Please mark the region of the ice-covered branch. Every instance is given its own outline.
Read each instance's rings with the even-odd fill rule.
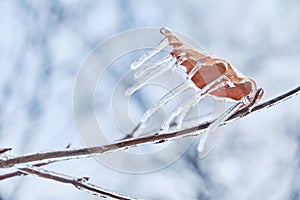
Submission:
[[[73,149],[40,153],[16,157],[3,160],[0,160],[0,168],[6,168],[14,166],[20,164],[32,162],[68,160],[71,159],[77,159],[94,156],[98,154],[102,154],[125,149],[146,144],[151,144],[160,143],[189,136],[194,136],[200,134],[199,130],[205,130],[209,126],[211,122],[207,122],[197,126],[174,132],[163,134],[155,134],[148,136],[120,141],[115,143],[97,147],[84,148],[78,149]],[[250,114],[270,107],[282,102],[295,96],[300,93],[300,86],[288,92],[270,100],[256,106],[252,110],[247,109],[243,109],[232,115],[225,123],[226,124],[236,119],[242,118]]]
[[[1,174],[0,177],[0,181],[3,180],[14,177],[19,176],[23,176],[27,175],[27,174],[17,170],[12,172]],[[49,161],[42,161],[35,164],[32,166],[39,167],[44,166],[50,164],[54,162],[55,161],[51,161],[47,160]],[[11,148],[3,148],[1,149],[0,147],[0,154],[4,153],[8,151],[10,151],[13,149]],[[66,147],[66,149],[70,148],[71,144],[68,144]]]
[[[132,198],[109,191],[97,186],[92,184],[88,182],[87,178],[76,178],[66,175],[51,171],[43,169],[39,167],[33,166],[25,166],[27,167],[19,168],[19,169],[22,173],[35,175],[41,178],[48,179],[67,184],[70,184],[81,190],[86,191],[92,194],[100,197],[113,199],[124,200],[130,200],[134,199]]]

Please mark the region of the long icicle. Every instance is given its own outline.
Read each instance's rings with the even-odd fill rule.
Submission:
[[[186,81],[180,84],[180,85],[173,89],[158,101],[150,108],[145,113],[140,120],[140,122],[135,128],[132,132],[131,135],[134,136],[138,135],[138,134],[144,127],[147,120],[160,108],[176,97],[179,94],[191,88],[191,85]]]
[[[175,59],[171,59],[166,65],[162,64],[161,66],[157,67],[148,73],[143,77],[134,85],[129,88],[125,91],[125,94],[129,96],[130,95],[134,93],[137,90],[141,88],[148,83],[148,82],[164,73],[170,69],[171,69],[173,65],[174,65],[176,60]]]
[[[232,115],[232,114],[237,112],[243,104],[243,102],[238,102],[233,106],[231,107],[224,113],[210,124],[208,128],[203,135],[200,140],[198,147],[199,157],[202,158],[203,158],[210,153],[216,144],[221,134],[222,133],[216,132],[218,127]],[[216,135],[216,138],[213,139],[210,145],[205,147],[205,143],[206,145],[209,138],[210,137],[212,137],[212,135]]]
[[[150,72],[158,67],[163,64],[170,62],[173,58],[171,55],[169,55],[156,62],[148,65],[152,65],[143,69],[139,70],[134,74],[135,78],[139,78],[145,74],[151,73]]]
[[[169,43],[167,38],[164,38],[159,44],[158,46],[151,51],[150,51],[146,53],[141,57],[132,63],[130,67],[131,67],[132,70],[139,68],[145,61],[149,60],[149,59],[157,54],[163,49],[168,46]]]

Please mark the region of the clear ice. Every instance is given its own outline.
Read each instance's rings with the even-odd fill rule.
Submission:
[[[176,97],[176,96],[185,91],[193,87],[188,80],[186,80],[178,86],[173,89],[158,101],[150,108],[145,113],[140,120],[140,122],[136,127],[132,133],[132,135],[136,136],[144,127],[146,122],[153,114],[155,112],[160,108]]]
[[[148,64],[151,66],[147,67],[143,68],[145,69],[141,69],[136,72],[134,76],[136,77],[134,78],[138,78],[144,75],[145,73],[146,75],[150,72],[158,67],[171,61],[174,58],[170,55],[169,55],[155,63],[151,64]]]
[[[134,70],[138,68],[144,63],[152,57],[159,53],[161,50],[168,46],[169,43],[167,38],[164,38],[154,50],[153,48],[153,50],[146,53],[140,58],[136,60],[136,61],[131,64],[131,69]]]
[[[148,83],[148,82],[164,73],[169,70],[173,67],[176,61],[175,59],[171,59],[171,57],[166,57],[166,58],[150,66],[151,70],[142,77],[139,79],[137,83],[126,90],[125,94],[129,96],[130,95],[134,93],[134,92],[142,87]],[[154,68],[151,67],[154,65],[158,66]],[[146,73],[143,71],[139,72],[142,73]],[[157,64],[161,63],[160,64],[160,65]],[[144,69],[145,70],[148,68]]]
[[[221,135],[221,132],[216,129],[224,122],[233,114],[239,110],[243,104],[242,100],[231,107],[224,113],[219,117],[212,122],[203,134],[200,140],[198,147],[199,157],[202,158],[203,158],[209,154],[212,150],[218,141]]]

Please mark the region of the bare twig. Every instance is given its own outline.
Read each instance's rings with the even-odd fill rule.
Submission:
[[[11,151],[13,149],[11,148],[0,148],[0,154],[6,153],[7,151]]]
[[[168,141],[189,136],[194,136],[202,133],[198,131],[203,131],[209,126],[211,122],[207,122],[197,126],[174,132],[163,134],[159,134],[157,133],[153,135],[133,139],[129,139],[124,141],[120,141],[112,144],[96,147],[85,148],[69,150],[54,151],[50,152],[40,153],[22,156],[17,157],[4,160],[0,160],[0,168],[7,168],[19,164],[27,163],[37,161],[47,161],[76,159],[94,156],[98,154],[108,153],[119,150],[127,149],[132,147],[139,146],[145,144],[151,144],[160,143]],[[225,123],[226,124],[230,122],[235,119],[243,118],[251,113],[273,106],[299,94],[300,92],[300,86],[284,94],[256,106],[252,110],[246,109],[240,110],[227,120]]]
[[[14,172],[7,173],[0,175],[0,181],[3,180],[14,177],[19,176],[23,176],[27,175],[27,174],[17,170],[18,171],[12,171]],[[40,162],[32,166],[34,166],[39,167],[47,165],[52,163],[55,161],[48,161],[44,162]],[[13,148],[3,148],[4,152],[9,151]],[[71,144],[68,144],[66,147],[66,149],[70,148]],[[1,153],[1,148],[0,150],[0,155]]]
[[[20,171],[15,171],[13,172],[12,172],[0,175],[0,181],[10,178],[18,176],[21,176],[28,175]]]
[[[114,192],[109,191],[97,186],[90,183],[85,179],[87,178],[76,178],[66,175],[51,171],[43,169],[39,167],[31,166],[27,166],[23,168],[19,168],[19,170],[23,173],[35,175],[41,178],[49,179],[54,181],[63,183],[70,184],[81,190],[86,191],[90,193],[100,197],[107,198],[122,200],[132,200],[133,198],[118,194]]]
[[[0,181],[3,180],[14,177],[19,176],[23,176],[27,175],[27,174],[20,171],[14,171],[12,172],[0,175]],[[39,167],[53,163],[54,162],[44,162],[36,164],[33,166]]]

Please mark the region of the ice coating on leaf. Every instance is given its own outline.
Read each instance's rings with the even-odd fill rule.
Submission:
[[[257,90],[255,81],[245,76],[236,69],[228,62],[220,58],[214,57],[184,42],[169,29],[164,27],[160,29],[161,34],[165,36],[156,49],[145,54],[131,65],[131,69],[137,69],[149,59],[158,53],[164,48],[169,45],[172,49],[170,55],[140,70],[135,73],[135,78],[139,79],[138,82],[127,90],[125,94],[130,95],[134,92],[142,87],[151,80],[162,74],[168,69],[173,72],[177,66],[183,66],[187,75],[187,80],[191,81],[195,92],[191,98],[186,101],[178,108],[173,111],[168,119],[164,122],[160,132],[170,131],[170,124],[175,120],[176,126],[176,130],[180,130],[184,119],[189,110],[195,106],[207,96],[211,96],[215,99],[224,101],[237,103],[218,118],[210,124],[207,131],[203,135],[198,147],[199,154],[206,156],[214,147],[220,136],[216,130],[225,120],[235,112],[249,104],[251,99]],[[159,108],[163,106],[169,101],[182,92],[177,90],[180,85],[172,89],[173,97],[169,93],[147,110],[141,119],[139,124],[134,130],[132,134],[139,132],[143,129],[145,123],[153,114]],[[172,58],[175,62],[173,64],[167,60]],[[168,63],[168,68],[163,64]],[[242,99],[247,101],[241,101]]]
[[[195,67],[193,67],[193,69],[189,72],[188,77],[191,79],[195,74],[196,73],[197,73],[199,69],[204,65],[201,64],[204,64],[200,61],[198,62],[197,63]]]

